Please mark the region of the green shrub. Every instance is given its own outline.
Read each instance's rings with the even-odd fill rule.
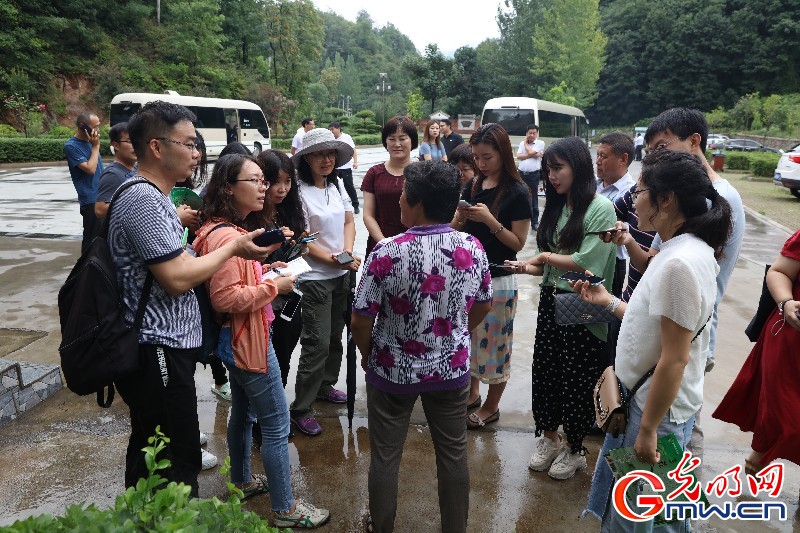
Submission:
[[[39,162],[60,161],[66,159],[63,148],[67,139],[39,138],[30,138],[0,137],[0,163],[29,162]],[[101,140],[101,156],[111,156],[108,140]]]
[[[169,482],[155,473],[170,466],[169,460],[156,458],[170,440],[156,427],[156,435],[147,440],[152,445],[143,449],[150,476],[139,480],[135,487],[130,487],[122,494],[117,496],[114,507],[109,509],[100,509],[93,504],[85,507],[81,504],[70,505],[66,508],[64,516],[39,515],[22,520],[0,530],[17,533],[42,531],[55,532],[90,531],[118,532],[149,531],[234,531],[279,532],[256,514],[242,509],[241,500],[242,492],[229,482],[228,487],[230,495],[227,501],[222,501],[215,497],[211,499],[189,498],[191,488],[182,483]],[[222,471],[225,475],[230,467],[228,458]]]
[[[47,138],[52,138],[67,139],[73,135],[76,129],[66,126],[56,125],[46,132],[43,136]]]
[[[353,138],[355,145],[382,145],[381,134],[379,133],[377,134],[370,134],[354,135]]]
[[[292,143],[292,138],[283,139],[272,137],[271,140],[271,148],[275,150],[290,150]]]
[[[729,151],[726,152],[725,167],[731,170],[748,170],[750,167],[750,158],[748,154],[744,152],[735,152]]]
[[[770,153],[761,153],[757,154],[750,154],[750,169],[755,177],[772,177],[774,173],[780,158],[780,154]]]
[[[0,137],[18,137],[23,135],[19,132],[14,128],[10,125],[6,124],[0,124]]]

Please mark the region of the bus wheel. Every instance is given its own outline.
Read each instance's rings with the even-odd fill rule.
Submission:
[[[259,143],[255,143],[254,146],[252,154],[253,156],[257,156],[262,150],[261,146]]]

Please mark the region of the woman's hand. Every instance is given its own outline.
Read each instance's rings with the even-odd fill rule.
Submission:
[[[572,287],[573,291],[580,294],[582,299],[587,302],[605,307],[612,301],[612,295],[607,291],[603,285],[592,286],[588,281],[579,281],[575,282],[569,281],[567,283]],[[585,273],[587,277],[593,275],[588,269]]]
[[[542,258],[542,254],[539,254],[525,261],[512,261],[506,260],[503,264],[513,265],[511,271],[517,274],[543,275],[543,267],[544,263]]]
[[[495,218],[485,204],[481,203],[477,203],[472,207],[466,208],[462,208],[466,215],[466,219],[482,223],[490,227],[493,232],[500,223]]]
[[[183,204],[176,208],[182,227],[186,227],[193,231],[199,228],[200,220],[199,211],[193,209],[187,205]]]
[[[600,234],[599,236],[601,240],[606,243],[613,243],[620,246],[624,246],[635,241],[629,231],[629,225],[626,223],[621,221],[617,221],[614,227],[618,230],[613,233],[608,232]]]
[[[282,275],[275,278],[274,279],[279,294],[283,295],[287,294],[293,290],[294,288],[297,277],[295,276],[284,276]]]
[[[784,316],[787,324],[796,330],[800,331],[800,301],[794,300],[790,300],[784,304]]]
[[[282,231],[284,235],[285,239],[289,239],[294,236],[294,232],[289,228],[285,226],[280,228]]]
[[[650,464],[654,464],[660,461],[660,454],[657,450],[657,440],[658,438],[656,430],[647,430],[640,427],[634,446],[634,450],[635,450],[640,461]]]

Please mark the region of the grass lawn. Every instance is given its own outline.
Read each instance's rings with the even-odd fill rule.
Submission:
[[[757,212],[781,224],[794,231],[800,228],[800,199],[795,198],[786,188],[773,185],[772,180],[766,181],[754,181],[748,180],[749,174],[735,171],[725,171],[719,175],[728,180],[739,192],[745,205],[753,209]]]

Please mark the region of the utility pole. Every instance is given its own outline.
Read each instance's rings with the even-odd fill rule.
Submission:
[[[161,3],[160,0],[156,0],[156,11],[157,21],[157,25],[160,25],[160,7]]]
[[[387,84],[387,73],[383,72],[379,73],[380,79],[380,83],[376,87],[376,91],[381,92],[382,110],[382,126],[386,125],[385,124],[385,93],[387,90],[391,90],[391,85]]]

